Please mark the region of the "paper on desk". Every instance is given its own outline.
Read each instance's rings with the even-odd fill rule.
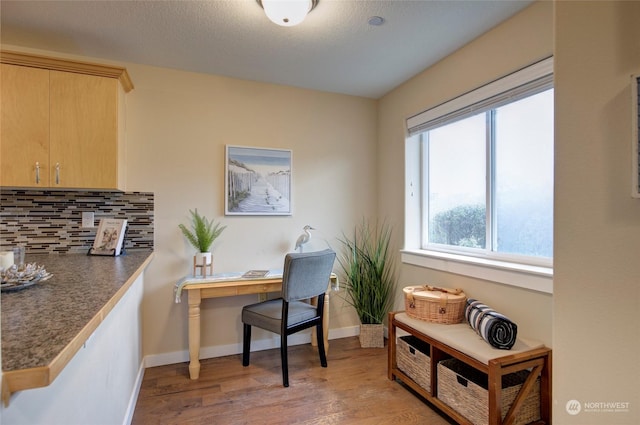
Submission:
[[[201,276],[194,277],[190,276],[184,278],[177,282],[174,287],[175,303],[180,303],[182,291],[185,286],[192,284],[200,284],[204,282],[222,282],[241,279],[246,280],[254,280],[253,278],[243,277],[246,272],[228,272],[226,273],[215,273],[212,275],[205,278]],[[282,269],[269,270],[265,276],[256,277],[255,280],[269,278],[282,277],[283,273]]]

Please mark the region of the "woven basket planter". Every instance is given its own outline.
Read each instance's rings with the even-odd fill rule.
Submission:
[[[384,348],[384,329],[383,324],[360,324],[360,333],[359,337],[360,341],[361,348]]]
[[[479,425],[488,424],[488,404],[487,375],[455,359],[447,359],[437,364],[438,374],[438,398],[461,414],[474,424]],[[520,371],[503,376],[503,381],[501,399],[501,417],[505,417],[528,375],[528,371]],[[540,420],[540,380],[538,379],[532,392],[528,394],[515,419],[515,425],[523,425]]]

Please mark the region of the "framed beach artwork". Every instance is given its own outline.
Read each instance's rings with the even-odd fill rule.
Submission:
[[[631,77],[632,106],[631,111],[632,109],[632,196],[636,198],[640,198],[640,74],[636,74]]]
[[[227,145],[225,159],[225,215],[292,215],[291,188],[292,151],[284,149],[258,148]]]

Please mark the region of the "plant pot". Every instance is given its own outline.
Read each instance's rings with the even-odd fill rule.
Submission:
[[[194,255],[193,266],[193,277],[198,276],[198,274],[204,277],[209,276],[213,274],[212,254],[210,251],[205,253],[198,253]]]
[[[196,264],[200,266],[207,266],[212,264],[212,254],[211,252],[207,252],[201,253],[203,252],[199,252],[197,253],[196,254]]]
[[[384,329],[383,324],[360,324],[360,333],[359,337],[360,341],[361,348],[384,348]]]

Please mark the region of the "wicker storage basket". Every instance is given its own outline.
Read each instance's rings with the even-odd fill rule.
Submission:
[[[452,324],[461,323],[464,319],[464,313],[466,305],[466,297],[463,291],[459,289],[440,288],[428,286],[410,286],[403,288],[405,299],[405,309],[408,316],[430,322],[446,324]]]
[[[397,367],[406,374],[419,385],[430,393],[431,392],[430,381],[430,369],[431,365],[430,354],[430,345],[412,335],[409,335],[398,338],[396,346],[396,359]]]
[[[448,359],[438,363],[438,380],[437,384],[438,398],[476,425],[488,424],[488,379],[487,375],[455,359]],[[520,371],[503,376],[502,382],[501,405],[501,416],[504,418],[528,375],[528,371]],[[516,417],[515,424],[520,425],[540,420],[540,383],[539,378],[534,386],[533,390],[529,393]]]

